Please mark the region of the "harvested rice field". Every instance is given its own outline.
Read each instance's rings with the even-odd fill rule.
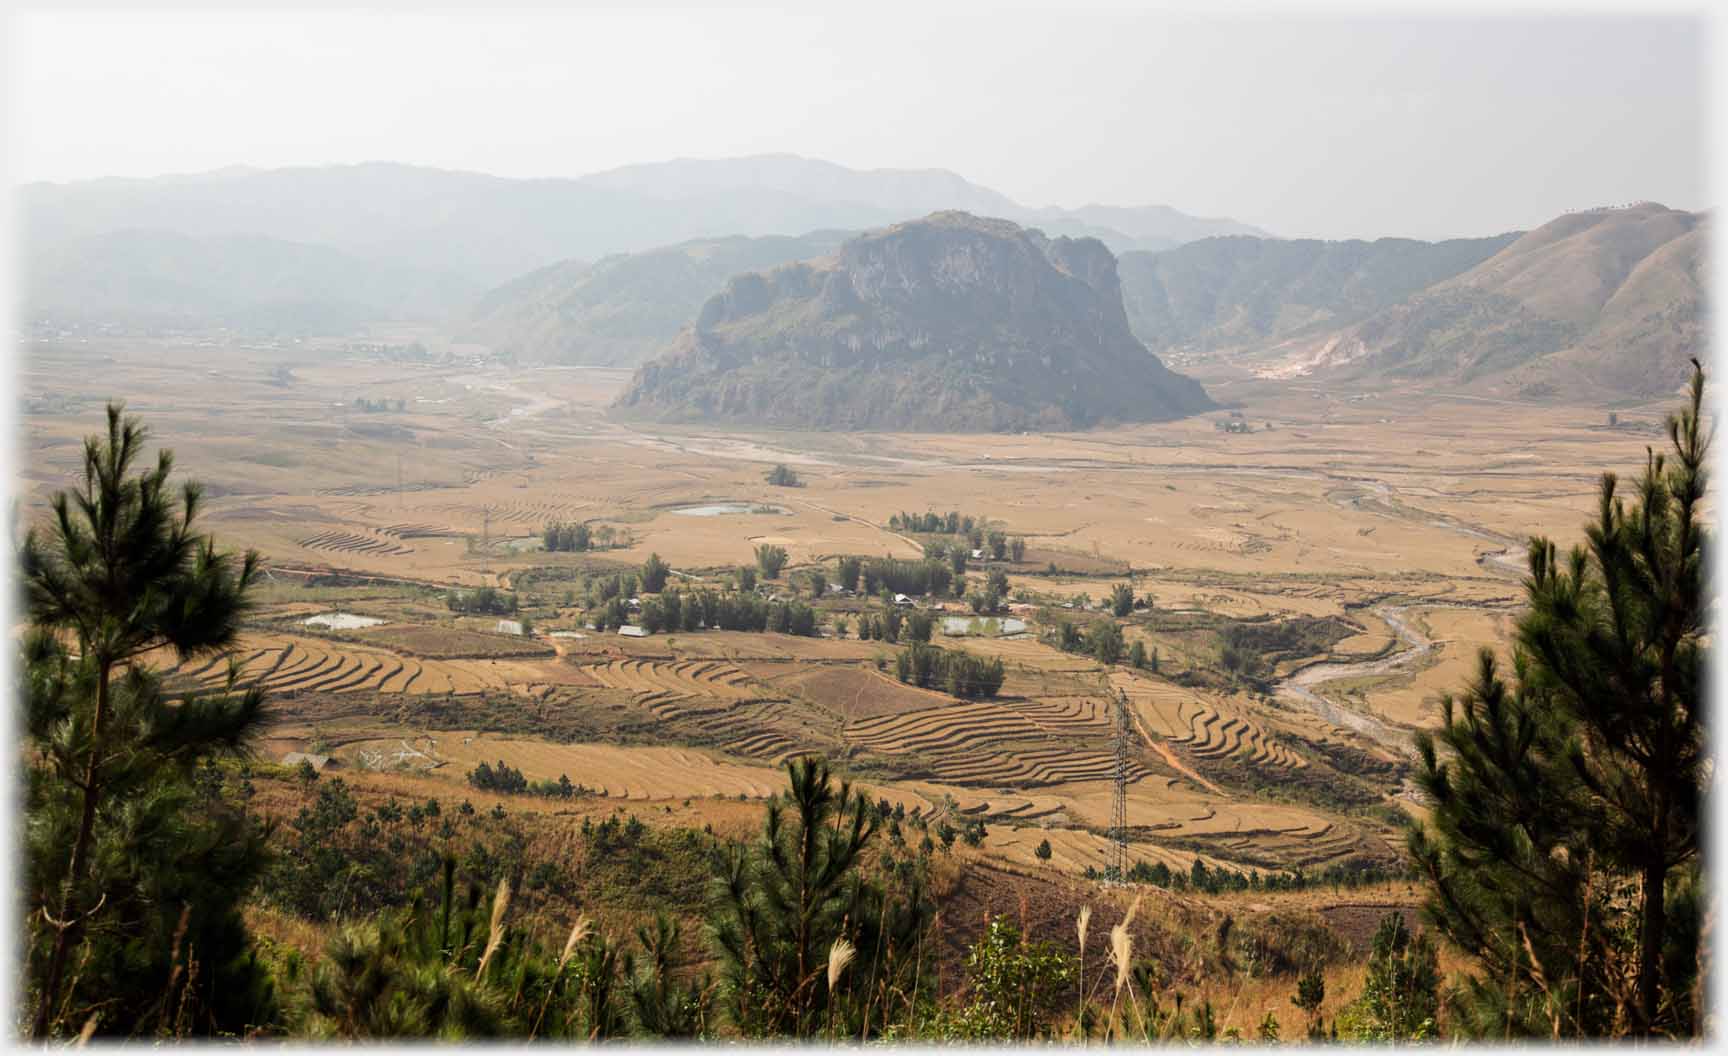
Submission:
[[[1075,873],[1107,862],[1119,696],[1128,704],[1124,756],[1131,858],[1185,869],[1194,861],[1269,869],[1388,859],[1400,838],[1389,813],[1406,807],[1410,731],[1434,722],[1437,694],[1462,686],[1484,645],[1505,655],[1526,536],[1541,531],[1569,541],[1590,510],[1599,472],[1641,467],[1645,434],[1604,430],[1578,408],[1360,394],[1222,378],[1215,392],[1277,430],[1224,434],[1206,418],[1078,433],[1025,435],[741,434],[624,424],[605,413],[624,371],[400,366],[318,350],[296,360],[293,386],[271,385],[272,353],[161,341],[41,349],[27,385],[61,411],[29,415],[17,483],[32,517],[76,469],[77,440],[96,427],[101,405],[82,392],[91,360],[208,491],[202,525],[225,547],[257,549],[265,571],[244,634],[220,655],[145,657],[174,693],[221,690],[234,664],[236,685],[262,687],[296,717],[268,742],[273,753],[337,742],[338,762],[364,781],[375,764],[461,789],[477,762],[505,760],[535,780],[569,778],[621,801],[764,797],[780,788],[787,758],[819,751],[871,792],[920,815],[986,821],[980,854],[1016,868]],[[968,700],[896,678],[897,643],[857,638],[863,617],[884,620],[893,601],[842,587],[838,558],[915,560],[945,539],[888,528],[895,513],[958,510],[1024,542],[1022,560],[965,560],[968,595],[1000,570],[1022,634],[934,638],[934,644],[1004,665],[996,696]],[[785,569],[756,583],[757,601],[813,606],[817,635],[696,628],[627,635],[595,622],[613,600],[633,628],[655,600],[634,578],[656,553],[679,592],[733,592],[761,545],[785,549]],[[1063,620],[1084,631],[1110,620],[1152,659],[1140,670],[1055,644]],[[596,543],[586,552],[546,551],[542,531],[553,522],[586,525]],[[356,392],[406,400],[406,411],[379,417],[348,410]],[[335,611],[384,623],[322,632],[300,621]],[[971,616],[965,598],[913,599],[934,618]],[[456,611],[483,586],[512,601],[509,610]],[[802,487],[772,488],[763,475],[777,461],[797,468]],[[1142,605],[1117,618],[1103,605],[1124,582]],[[221,393],[183,385],[186,371],[222,370]],[[1315,646],[1302,620],[1346,623]],[[1244,657],[1229,642],[1284,642]],[[525,624],[522,636],[494,631],[501,618]]]

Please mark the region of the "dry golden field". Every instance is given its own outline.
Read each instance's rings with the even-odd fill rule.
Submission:
[[[268,567],[246,635],[232,656],[240,683],[266,686],[283,716],[270,751],[331,745],[343,767],[398,766],[457,783],[476,761],[505,759],[537,781],[559,776],[628,799],[765,796],[778,786],[777,764],[805,750],[827,753],[873,793],[922,813],[984,818],[990,830],[978,854],[1006,865],[1076,871],[1107,860],[1114,695],[1126,695],[1134,731],[1128,799],[1131,852],[1137,860],[1285,869],[1392,856],[1401,839],[1390,819],[1407,791],[1409,733],[1436,720],[1436,695],[1462,686],[1484,646],[1506,655],[1525,537],[1536,531],[1575,541],[1603,469],[1635,474],[1663,408],[1621,409],[1618,431],[1597,410],[1214,379],[1210,391],[1256,425],[1246,436],[1214,428],[1226,411],[1175,423],[1050,435],[740,434],[620,425],[604,412],[626,373],[599,369],[417,366],[364,360],[332,347],[253,349],[187,343],[98,341],[34,348],[21,372],[26,396],[58,398],[64,413],[27,415],[19,470],[29,518],[41,517],[48,494],[74,483],[82,436],[100,427],[103,400],[122,396],[207,491],[203,525],[225,546],[258,549]],[[766,541],[790,552],[777,589],[807,592],[803,573],[844,555],[920,557],[923,541],[886,527],[896,511],[953,510],[985,516],[1026,541],[1025,560],[1006,568],[1026,634],[936,641],[1004,660],[1007,678],[998,699],[968,702],[894,679],[894,647],[878,641],[707,631],[625,638],[583,627],[578,577],[632,569],[657,552],[686,584],[717,585]],[[1119,581],[1154,606],[1123,621],[1126,637],[1158,652],[1158,673],[1104,666],[1039,639],[1059,619],[1089,620]],[[1218,628],[1304,621],[1334,629],[1317,652],[1277,654],[1254,683],[1221,675]],[[523,638],[444,606],[446,588],[515,588],[535,629]],[[548,521],[582,521],[616,540],[612,548],[581,554],[543,552],[539,532]],[[153,657],[177,691],[221,686],[230,661]],[[336,611],[383,620],[375,627],[320,632],[302,621]],[[762,475],[776,461],[796,468],[804,487],[770,488]],[[405,400],[403,414],[358,412],[355,398]],[[856,628],[864,598],[823,603]],[[1050,838],[1050,863],[1031,853]]]

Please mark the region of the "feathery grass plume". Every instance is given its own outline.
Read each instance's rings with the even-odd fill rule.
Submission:
[[[561,971],[570,960],[581,941],[589,935],[591,928],[591,923],[587,915],[582,915],[574,924],[558,961],[558,967]]]
[[[1086,1027],[1084,1014],[1086,1002],[1085,972],[1084,965],[1087,938],[1091,916],[1091,909],[1089,905],[1083,905],[1077,917],[1076,926],[1078,941],[1078,969],[1076,977],[1077,1001],[1075,1028],[1084,1039]]]
[[[830,950],[828,961],[827,978],[829,997],[827,1012],[828,1023],[827,1031],[831,1042],[834,1034],[834,1020],[837,1001],[834,1000],[834,991],[841,973],[854,957],[856,950],[853,944],[843,938],[836,940]]]
[[[1117,1016],[1121,993],[1129,979],[1132,956],[1132,940],[1128,929],[1137,911],[1143,896],[1137,895],[1122,921],[1111,929],[1110,936],[1111,958],[1116,968],[1116,978],[1110,1018],[1112,1032],[1119,1033]]]
[[[489,938],[475,973],[476,981],[482,978],[491,960],[501,946],[504,938],[504,918],[507,912],[512,894],[507,877],[501,879],[492,909]]]
[[[1128,981],[1132,952],[1132,941],[1128,929],[1137,912],[1143,896],[1137,895],[1122,921],[1111,929],[1110,938],[1112,961],[1116,968],[1116,979],[1115,988],[1119,992]]]
[[[837,940],[831,948],[828,960],[827,981],[830,992],[834,990],[840,975],[844,969],[852,960],[856,952],[855,947],[848,941],[842,938]]]
[[[537,1035],[556,988],[559,978],[581,942],[591,933],[591,920],[584,914],[577,919],[573,926],[558,960],[552,983],[548,986],[541,1008],[527,1037],[531,1042]]]

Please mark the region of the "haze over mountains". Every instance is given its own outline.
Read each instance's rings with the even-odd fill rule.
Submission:
[[[264,170],[238,167],[193,175],[26,185],[18,198],[29,260],[60,258],[63,278],[82,283],[85,269],[117,279],[126,273],[144,290],[165,278],[154,265],[175,251],[135,252],[147,234],[205,239],[246,236],[333,249],[384,271],[411,269],[465,292],[434,318],[460,317],[480,292],[551,264],[644,250],[689,240],[739,236],[801,236],[819,230],[865,230],[951,207],[1039,219],[1054,231],[1098,235],[1118,250],[1162,248],[1208,234],[1256,232],[1231,220],[1202,220],[1165,208],[1068,211],[1030,208],[942,170],[856,170],[787,154],[718,161],[679,161],[627,167],[580,178],[513,179],[387,163]],[[206,285],[235,287],[251,269],[271,274],[271,265],[229,258],[222,279],[171,269],[168,277],[183,293]],[[136,307],[130,293],[114,304],[99,296],[79,302],[86,318]],[[129,250],[105,261],[87,250],[124,231]],[[405,308],[390,296],[363,305],[378,318],[400,317]],[[282,290],[260,278],[259,300],[271,300],[316,291]],[[211,297],[211,314],[219,318],[233,309],[229,297]],[[1122,229],[1100,225],[1108,214]],[[176,311],[192,303],[181,296]],[[64,256],[74,244],[86,249]]]
[[[1165,206],[1030,208],[946,170],[859,170],[790,154],[628,166],[574,179],[520,180],[391,164],[265,170],[233,168],[197,175],[25,186],[21,191],[25,320],[151,327],[221,326],[283,334],[341,334],[392,321],[422,324],[524,361],[633,367],[668,349],[707,302],[738,276],[831,255],[846,239],[936,212],[957,210],[1037,228],[1048,238],[1089,237],[1120,257],[1113,278],[1132,335],[1156,354],[1249,369],[1271,379],[1304,376],[1372,383],[1462,386],[1506,397],[1620,399],[1670,392],[1704,343],[1704,216],[1654,205],[1567,214],[1534,231],[1431,242],[1282,240],[1230,219],[1192,217]],[[1091,415],[1065,408],[1069,421],[1113,417],[1102,405]]]
[[[462,340],[481,343],[521,361],[633,366],[652,356],[694,318],[701,305],[736,275],[829,254],[853,232],[816,232],[798,237],[772,236],[701,239],[637,253],[612,255],[590,265],[571,260],[532,272],[487,293],[477,304],[470,322],[457,332]]]
[[[623,414],[665,421],[720,421],[799,428],[957,431],[1082,428],[1108,421],[1151,421],[1185,416],[1214,406],[1196,381],[1170,371],[1132,336],[1123,309],[1114,256],[1096,239],[1051,238],[1005,221],[948,211],[850,239],[831,257],[735,277],[711,300],[665,354],[643,365],[615,406]]]

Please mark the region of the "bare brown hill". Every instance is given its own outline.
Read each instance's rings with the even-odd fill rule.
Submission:
[[[1643,202],[1629,207],[1567,214],[1527,234],[1477,266],[1346,329],[1282,349],[1267,373],[1280,377],[1311,374],[1461,386],[1505,396],[1529,398],[1563,397],[1614,401],[1658,397],[1684,384],[1690,358],[1705,354],[1704,256],[1707,221],[1703,215]]]

